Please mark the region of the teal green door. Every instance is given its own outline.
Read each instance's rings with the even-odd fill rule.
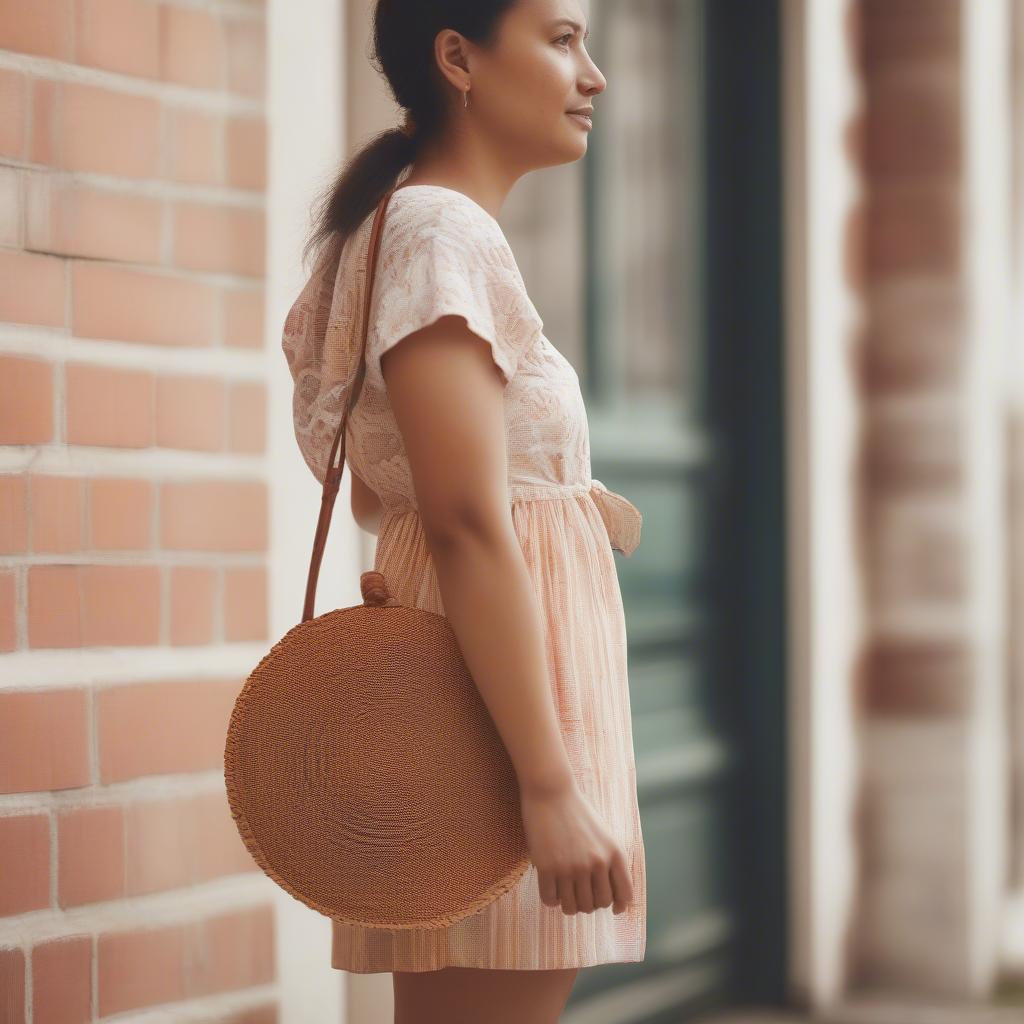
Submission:
[[[655,1024],[686,1021],[715,1006],[782,1000],[785,980],[783,610],[782,435],[779,198],[778,31],[776,5],[729,0],[591,0],[591,52],[609,81],[607,92],[596,98],[595,124],[585,161],[588,301],[586,339],[580,372],[590,419],[593,475],[634,502],[644,514],[642,543],[632,556],[615,555],[627,614],[632,714],[648,878],[648,945],[644,963],[603,965],[581,971],[563,1021]]]

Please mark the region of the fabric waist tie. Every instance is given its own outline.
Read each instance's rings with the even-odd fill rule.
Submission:
[[[622,495],[610,490],[599,479],[591,478],[590,493],[598,508],[607,529],[612,547],[629,556],[639,544],[642,525],[642,515],[638,508]]]

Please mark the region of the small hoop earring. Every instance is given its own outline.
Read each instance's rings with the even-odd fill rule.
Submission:
[[[469,88],[468,86],[464,92],[464,108],[468,108],[468,100]]]

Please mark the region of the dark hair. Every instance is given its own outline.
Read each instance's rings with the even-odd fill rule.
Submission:
[[[346,162],[338,176],[314,203],[313,229],[303,249],[303,259],[316,261],[322,249],[332,241],[340,246],[374,208],[388,189],[394,186],[403,170],[412,162],[421,145],[443,133],[451,107],[443,92],[447,84],[436,63],[433,44],[438,33],[448,27],[482,47],[493,45],[501,19],[517,0],[376,0],[373,21],[373,66],[385,76],[396,102],[411,114],[416,126],[411,138],[398,127],[381,132]]]

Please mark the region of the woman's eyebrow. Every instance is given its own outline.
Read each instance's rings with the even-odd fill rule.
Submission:
[[[568,18],[561,18],[549,24],[551,25],[548,27],[552,29],[559,25],[566,24],[571,26],[574,30],[578,32],[582,31],[584,26]],[[583,37],[585,39],[589,38],[590,32],[588,27]]]

